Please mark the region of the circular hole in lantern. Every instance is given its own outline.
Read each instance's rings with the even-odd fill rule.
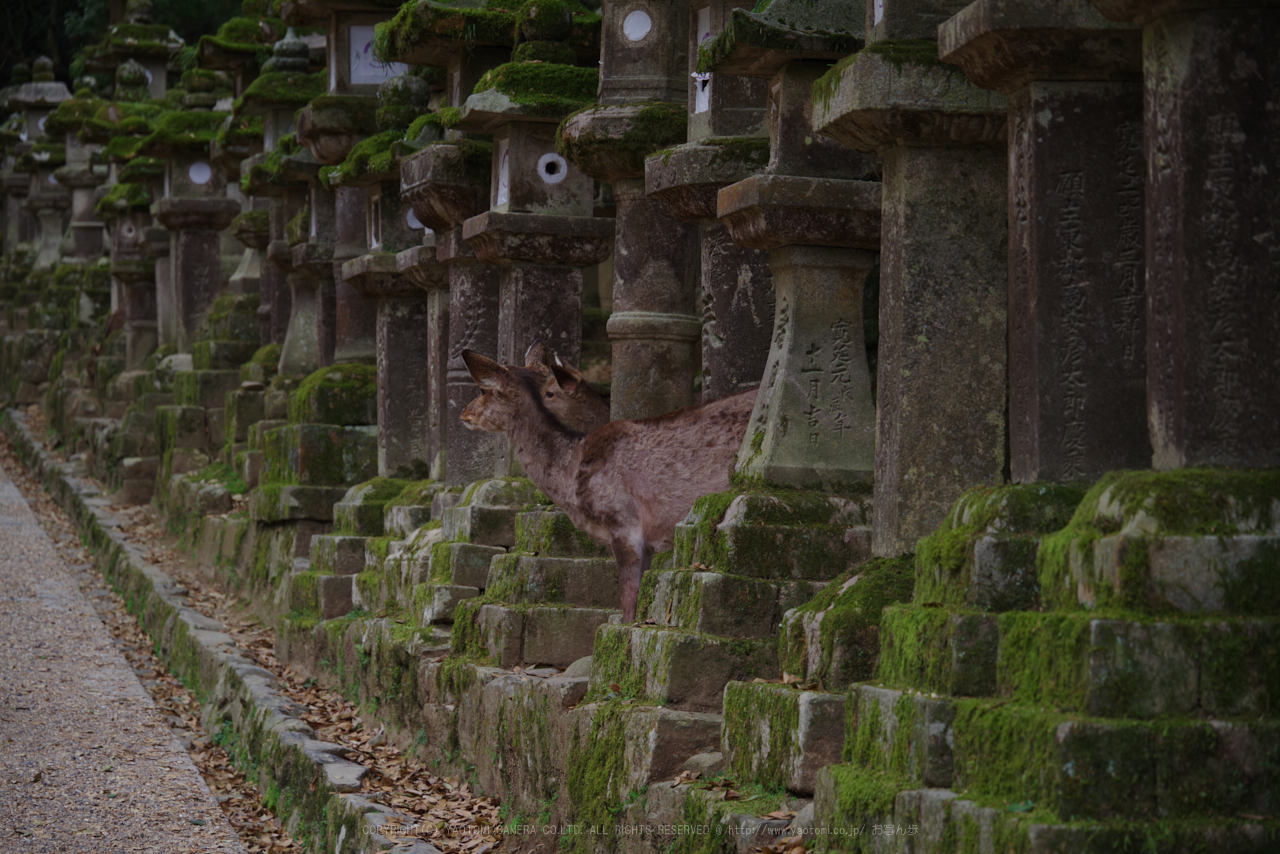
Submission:
[[[131,239],[135,234],[136,229],[132,223],[126,223],[122,228],[122,233],[125,238]]]
[[[544,182],[551,184],[557,184],[563,181],[567,174],[567,161],[559,155],[554,153],[546,153],[538,160],[538,173]]]
[[[188,176],[191,181],[199,186],[207,183],[213,178],[213,172],[211,166],[206,162],[200,161],[191,164],[188,170]]]
[[[642,40],[652,30],[652,21],[649,15],[643,10],[634,10],[625,17],[623,23],[623,32],[627,39],[634,42]]]
[[[409,228],[414,229],[422,229],[424,226],[416,215],[415,211],[410,207],[406,216],[406,222]]]

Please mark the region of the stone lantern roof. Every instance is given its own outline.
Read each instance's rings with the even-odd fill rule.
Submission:
[[[702,73],[715,72],[738,77],[770,78],[788,62],[805,59],[835,61],[861,49],[864,43],[863,0],[830,0],[819,5],[805,0],[773,0],[763,9],[733,8],[727,26],[710,41],[699,47],[697,71]]]
[[[285,34],[286,26],[282,19],[271,17],[237,17],[229,20],[220,27],[215,35],[202,35],[197,45],[197,55],[200,66],[205,69],[235,71],[265,63],[267,50]]]
[[[53,80],[52,61],[47,57],[42,57],[35,62],[33,79],[19,86],[9,97],[9,105],[11,109],[24,109],[55,108],[62,102],[72,98],[72,94],[65,83]]]

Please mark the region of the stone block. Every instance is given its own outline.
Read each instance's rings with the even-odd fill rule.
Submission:
[[[157,442],[156,423],[153,415],[134,411],[126,414],[117,434],[113,451],[116,456],[121,458],[151,456],[157,452]]]
[[[482,605],[476,615],[476,624],[484,649],[503,668],[544,664],[562,668],[591,653],[596,629],[606,623],[612,612],[596,609],[536,607],[518,609],[495,605]]]
[[[406,480],[379,477],[370,481],[351,487],[340,503],[335,506],[335,522],[337,529],[343,533],[364,536],[382,536],[385,530],[384,517],[385,505],[400,495],[412,482]]]
[[[760,579],[719,573],[676,570],[655,573],[642,581],[641,608],[646,618],[660,624],[685,630],[728,637],[762,638],[775,636],[784,613],[789,609],[807,602],[825,586],[825,582],[799,581],[772,582]]]
[[[389,506],[384,509],[384,525],[386,534],[406,538],[414,531],[431,521],[431,506],[427,505],[401,505]]]
[[[428,583],[415,585],[413,592],[413,611],[416,624],[421,627],[437,624],[448,624],[453,622],[455,611],[459,603],[468,599],[474,598],[480,594],[479,588],[457,585]]]
[[[487,587],[487,580],[491,563],[496,555],[505,554],[506,550],[500,547],[479,545],[470,543],[439,543],[432,550],[429,557],[429,577],[434,581],[481,588]]]
[[[607,546],[599,545],[572,523],[563,511],[556,509],[539,509],[517,514],[515,522],[515,551],[561,557],[612,557],[612,550]]]
[[[888,606],[883,613],[880,627],[881,649],[878,673],[884,683],[893,687],[960,696],[991,696],[996,689],[996,666],[999,644],[998,619],[993,615],[952,612],[944,608],[924,607],[912,604]]]
[[[862,767],[897,775],[915,786],[946,789],[952,785],[954,772],[952,747],[955,704],[950,700],[866,685],[854,686],[850,696],[849,724],[844,745],[844,756]]]
[[[240,385],[239,372],[234,370],[194,370],[177,372],[174,376],[174,394],[177,405],[210,408],[223,406],[227,392],[239,389]]]
[[[133,479],[140,480],[154,480],[159,469],[159,459],[155,457],[128,457],[121,460],[120,465],[120,471],[121,477],[127,480]]]
[[[786,493],[727,493],[699,498],[685,520],[676,525],[674,565],[709,569],[730,574],[772,579],[830,580],[848,567],[870,557],[869,503],[864,496],[846,497],[807,492]]]
[[[155,479],[124,479],[116,498],[121,502],[128,505],[139,505],[151,503],[155,490]]]
[[[252,340],[205,340],[195,342],[192,347],[193,366],[197,371],[208,370],[220,371],[234,369],[238,371],[241,365],[250,360],[258,349],[259,343],[256,337]]]
[[[346,427],[322,424],[292,424],[269,431],[263,437],[264,469],[262,478],[265,482],[336,487],[369,480],[376,476],[376,427]]]
[[[776,645],[770,641],[725,638],[646,626],[605,625],[601,627],[592,656],[592,689],[603,694],[611,692],[687,711],[720,711],[724,687],[730,681],[749,681],[755,678],[778,678]]]
[[[161,453],[176,448],[201,449],[209,446],[206,424],[205,412],[202,408],[193,406],[163,406],[157,408],[155,417],[156,431],[159,442]]]
[[[758,683],[730,682],[725,686],[722,749],[730,771],[738,781],[750,781],[769,788],[782,786],[795,793],[812,796],[818,771],[825,766],[839,761],[845,740],[845,695],[801,691],[789,686]]]
[[[323,368],[309,375],[288,398],[288,417],[291,424],[334,424],[342,426],[376,425],[376,369],[373,365],[357,364],[340,364]]]
[[[321,522],[333,522],[333,506],[347,491],[342,487],[261,485],[251,494],[250,515],[258,522],[279,522],[305,520]]]
[[[226,411],[224,407],[218,406],[206,410],[206,422],[211,444],[218,447],[217,443],[222,439],[225,445],[226,427]]]
[[[265,434],[269,431],[284,426],[288,423],[286,419],[278,419],[265,418],[255,423],[250,424],[248,428],[247,438],[251,446],[256,449],[261,450],[264,444]]]
[[[324,575],[317,575],[317,582],[319,610],[323,619],[332,619],[343,616],[351,611],[353,606],[353,580],[351,576]]]
[[[260,391],[247,391],[243,389],[238,389],[228,393],[225,400],[226,418],[226,442],[231,443],[248,442],[249,432],[251,426],[263,420],[265,413],[265,393]]]
[[[263,464],[263,455],[261,451],[255,450],[246,450],[235,455],[234,459],[237,472],[251,490],[258,485]]]
[[[491,558],[486,587],[488,596],[497,601],[516,603],[550,603],[565,604],[577,607],[613,609],[619,607],[620,597],[616,565],[612,559],[589,558],[536,557],[515,552]]]
[[[511,547],[515,544],[515,518],[518,512],[515,508],[466,505],[446,508],[441,518],[445,539],[465,541],[481,545]]]
[[[812,599],[782,614],[779,648],[783,672],[797,676],[803,684],[818,683],[827,691],[841,690],[855,683],[874,678],[881,651],[882,618],[885,606],[910,600],[912,596],[914,569],[911,558],[873,558],[835,579]]]
[[[366,539],[362,537],[335,535],[322,535],[311,538],[311,565],[314,570],[323,574],[353,575],[363,571],[366,565],[365,554]]]

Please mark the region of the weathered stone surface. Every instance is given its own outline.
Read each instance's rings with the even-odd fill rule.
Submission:
[[[516,553],[492,559],[487,579],[487,591],[506,603],[561,603],[582,608],[616,608],[620,600],[616,565],[611,558],[595,558],[537,557]]]
[[[725,689],[724,704],[723,750],[729,769],[741,779],[749,779],[764,786],[779,785],[799,794],[812,794],[819,769],[840,759],[845,739],[845,695],[800,691],[790,686],[729,682]]]
[[[850,698],[851,710],[845,745],[845,756],[874,770],[894,772],[903,775],[909,783],[932,788],[947,788],[953,784],[953,730],[956,708],[952,701],[860,684],[854,688]]]
[[[319,609],[323,619],[331,619],[342,616],[350,612],[353,606],[353,584],[352,577],[343,575],[320,575],[317,579],[319,599],[318,599]]]
[[[311,565],[314,570],[323,574],[342,575],[353,575],[365,570],[365,546],[366,538],[361,536],[342,536],[326,535],[311,537]]]
[[[517,609],[498,605],[482,605],[474,618],[485,650],[504,668],[545,664],[563,668],[590,652],[596,629],[605,624],[615,611],[581,608],[533,607]]]
[[[341,487],[345,495],[346,484],[365,482],[376,476],[376,427],[346,427],[330,424],[292,424],[268,431],[262,440],[265,462],[264,479],[270,483],[295,483],[306,485]]]
[[[598,544],[582,531],[575,527],[563,510],[548,508],[522,512],[516,516],[516,536],[515,551],[562,557],[610,557],[612,553],[609,547]]]
[[[943,608],[929,608],[913,604],[885,607],[880,626],[881,650],[877,674],[881,681],[896,688],[963,696],[992,696],[996,683],[996,667],[999,645],[998,621],[995,616],[972,613],[955,613]]]
[[[641,597],[645,616],[659,624],[697,632],[729,637],[766,638],[776,635],[782,616],[787,610],[808,600],[824,586],[823,582],[801,581],[775,583],[753,578],[710,572],[681,571],[656,572],[652,584],[652,593],[646,607]],[[649,588],[650,580],[646,578],[644,587]]]
[[[260,487],[251,494],[250,513],[255,520],[266,522],[279,522],[299,520],[312,520],[322,522],[331,522],[333,518],[333,505],[342,498],[346,491],[344,487],[287,485],[289,486]]]
[[[453,622],[456,608],[462,602],[480,595],[479,588],[460,585],[438,584],[422,584],[414,590],[414,614],[417,625],[425,627],[434,624],[447,624]]]

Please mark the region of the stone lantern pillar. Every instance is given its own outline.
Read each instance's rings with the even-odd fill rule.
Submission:
[[[830,61],[855,44],[864,24],[860,3],[788,9],[784,19],[738,9],[722,33],[703,47],[702,68],[713,69],[719,79],[739,75],[768,80],[769,163],[760,173],[719,190],[717,212],[735,243],[768,252],[777,300],[770,348],[752,420],[736,466],[737,473],[778,485],[837,491],[862,487],[872,480],[875,456],[875,411],[864,336],[864,283],[880,247],[882,186],[874,178],[879,166],[875,156],[851,151],[834,141],[817,135],[813,128],[813,82],[828,69]]]
[[[553,63],[515,61],[488,74],[477,86],[492,85],[468,98],[459,127],[469,132],[493,134],[493,163],[489,210],[465,221],[462,235],[481,261],[500,265],[497,358],[504,364],[521,363],[526,349],[535,340],[545,341],[572,364],[579,361],[582,325],[581,320],[582,268],[602,263],[613,250],[614,222],[593,216],[594,189],[593,180],[555,150],[556,124],[580,106],[558,91],[558,103],[525,104],[513,98],[506,81],[517,75],[548,75],[551,80]],[[520,23],[526,43],[567,39],[573,24],[567,13],[563,19],[538,23],[528,20]],[[498,475],[513,473],[518,466],[505,452],[499,462]],[[590,82],[596,72],[560,66],[563,75],[575,74]]]
[[[426,283],[432,320],[430,350],[446,357],[431,374],[440,389],[431,396],[441,407],[439,423],[427,418],[445,452],[434,454],[432,474],[454,487],[493,476],[502,447],[496,435],[467,429],[458,416],[475,395],[475,387],[460,356],[463,349],[471,349],[492,358],[498,357],[499,268],[481,261],[462,237],[463,223],[489,209],[492,147],[487,139],[450,129],[443,140],[427,146],[401,161],[401,194],[422,224],[433,232],[434,253],[426,243],[399,253],[397,268]],[[387,58],[415,65],[431,65],[446,68],[444,106],[459,109],[484,74],[509,59],[512,40],[511,26],[469,29],[454,8],[425,1],[413,7],[412,33],[434,33],[434,37],[423,38],[389,27]],[[447,289],[433,287],[439,279],[438,264],[447,272]]]
[[[71,206],[71,198],[67,188],[58,183],[53,171],[65,164],[65,147],[45,132],[45,125],[50,115],[61,102],[72,98],[65,84],[53,80],[52,60],[42,57],[33,64],[33,81],[23,84],[10,98],[10,106],[24,112],[27,144],[32,146],[21,155],[21,161],[28,164],[29,186],[25,206],[38,221],[36,240],[38,248],[34,269],[51,269],[58,264],[66,212]]]
[[[975,84],[1009,96],[1009,419],[1011,474],[1014,482],[1095,480],[1109,470],[1147,467],[1151,451],[1146,429],[1145,301],[1144,297],[1141,31],[1109,21],[1085,0],[1068,3],[1013,3],[987,0],[970,5],[938,28],[941,59],[959,65]]]
[[[320,166],[306,149],[296,151],[294,117],[297,110],[325,91],[325,71],[309,74],[309,47],[291,29],[273,45],[273,56],[263,65],[262,74],[249,85],[238,101],[236,115],[263,117],[263,154],[251,156],[242,167],[246,189],[256,197],[269,198],[268,242],[265,251],[267,263],[262,265],[259,282],[260,343],[285,343],[292,313],[292,288],[287,278],[292,270],[292,255],[285,233],[285,226],[305,204],[308,178],[313,177]],[[289,363],[285,373],[309,373],[319,366],[319,349],[311,348],[314,363],[301,358],[296,346],[282,357]],[[295,274],[292,285],[309,288],[304,277]],[[307,314],[313,324],[317,319],[314,310]],[[305,174],[295,173],[307,160]],[[296,334],[291,342],[298,343],[302,337]]]
[[[1165,470],[1204,465],[1255,468],[1280,466],[1280,421],[1275,415],[1280,348],[1275,331],[1280,321],[1280,305],[1275,298],[1278,264],[1271,224],[1277,221],[1277,116],[1274,107],[1280,87],[1280,10],[1273,2],[1193,3],[1182,0],[1097,0],[1092,4],[1111,19],[1142,26],[1146,151],[1147,415],[1155,468]]]
[[[226,197],[227,175],[210,160],[208,145],[222,119],[222,114],[208,113],[207,131],[168,134],[165,120],[161,121],[143,153],[166,157],[165,196],[157,204],[157,220],[173,234],[170,258],[174,298],[175,329],[179,352],[190,353],[196,329],[212,307],[222,284],[221,233],[241,211],[240,202]]]
[[[727,28],[736,9],[754,4],[729,0],[695,0],[689,3],[686,48],[683,59],[688,121],[688,143],[647,158],[645,188],[650,197],[661,202],[672,218],[698,224],[702,315],[696,328],[701,334],[703,400],[715,399],[759,383],[769,345],[770,321],[773,315],[773,292],[767,252],[735,244],[718,218],[716,196],[719,189],[748,177],[766,164],[769,152],[764,127],[767,80],[699,70],[699,49]]]
[[[912,551],[918,538],[934,530],[960,493],[977,485],[1003,483],[1007,462],[1006,369],[1008,300],[1006,98],[973,86],[956,67],[938,61],[935,41],[940,7],[904,0],[878,0],[867,9],[867,47],[820,79],[814,86],[815,128],[858,150],[879,152],[883,163],[883,183],[874,522],[874,552],[888,556]]]
[[[71,219],[67,241],[70,255],[89,264],[103,254],[104,224],[98,220],[94,209],[96,188],[107,180],[107,167],[91,165],[93,145],[80,142],[79,131],[95,106],[96,101],[73,98],[65,102],[47,121],[47,127],[64,135],[66,164],[55,172],[55,179],[71,191]]]
[[[374,27],[391,16],[377,5],[317,2],[298,7],[298,24],[304,14],[314,23],[323,21],[327,29],[328,73],[328,93],[312,100],[298,115],[297,136],[323,166],[339,165],[359,139],[377,132],[375,117],[377,88],[383,81],[407,70],[401,63],[384,63],[373,54]],[[365,192],[359,188],[340,188],[334,191],[334,241],[331,245],[334,283],[333,312],[325,305],[321,315],[326,340],[332,337],[333,347],[324,351],[334,362],[375,361],[376,315],[374,303],[363,301],[352,287],[341,279],[341,263],[365,252]],[[317,191],[313,186],[313,211]]]
[[[697,269],[696,230],[670,216],[659,203],[645,196],[645,156],[686,141],[686,56],[681,48],[687,40],[688,4],[648,2],[639,4],[609,4],[602,13],[600,104],[577,113],[565,123],[563,141],[575,164],[591,177],[611,185],[616,207],[614,279],[614,309],[607,324],[613,347],[612,418],[627,419],[655,415],[692,404],[697,342],[701,326],[696,315]]]

